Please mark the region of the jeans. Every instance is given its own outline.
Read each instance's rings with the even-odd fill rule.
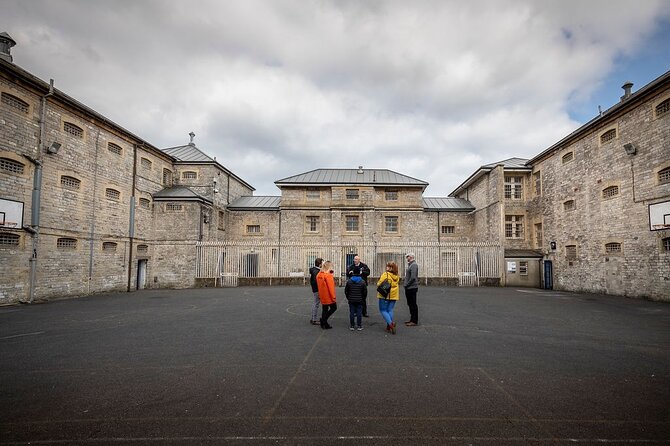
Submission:
[[[418,288],[412,288],[410,289],[405,289],[406,298],[410,313],[410,321],[418,325],[418,313],[417,296]]]
[[[393,322],[393,313],[394,307],[397,301],[393,300],[382,299],[378,299],[379,303],[379,309],[382,316],[389,326]]]
[[[313,292],[314,302],[313,301],[312,312],[312,316],[311,320],[314,321],[318,321],[318,311],[320,303],[320,299],[319,297],[318,290],[317,292]]]
[[[337,310],[337,305],[338,304],[335,303],[328,305],[322,305],[322,313],[321,324],[323,325],[327,325],[327,321],[330,316]]]
[[[363,305],[359,303],[360,304],[355,304],[349,303],[350,317],[349,316],[350,322],[350,326],[354,326],[355,319],[356,317],[357,326],[362,326],[362,315]]]

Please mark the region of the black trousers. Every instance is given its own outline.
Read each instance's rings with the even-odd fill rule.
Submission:
[[[418,313],[417,296],[418,288],[413,288],[411,289],[405,289],[405,293],[410,313],[410,321],[418,325]]]
[[[337,305],[338,304],[334,303],[329,305],[323,305],[322,303],[322,313],[321,324],[323,325],[327,324],[327,321],[330,316],[337,310]]]

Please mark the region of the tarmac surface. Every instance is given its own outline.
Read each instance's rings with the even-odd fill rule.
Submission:
[[[148,290],[132,293],[117,293],[32,305],[0,307],[0,444],[202,444],[281,445],[308,444],[405,445],[670,444],[670,304],[617,297],[516,288],[419,288],[419,327],[401,325],[409,317],[403,294],[396,308],[398,335],[387,334],[374,297],[368,297],[371,318],[364,319],[364,331],[349,332],[348,309],[342,288],[337,289],[339,306],[329,331],[309,324],[311,290],[307,287],[245,287],[189,290]]]

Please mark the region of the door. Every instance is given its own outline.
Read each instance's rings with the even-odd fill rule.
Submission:
[[[137,285],[136,289],[140,290],[146,288],[146,281],[147,263],[147,259],[138,260],[137,279]]]
[[[544,280],[544,289],[553,289],[553,268],[552,261],[546,260],[544,262],[544,269],[543,267],[544,272],[543,276]]]

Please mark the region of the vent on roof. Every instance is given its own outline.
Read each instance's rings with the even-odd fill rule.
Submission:
[[[357,172],[358,174],[362,174],[364,173],[363,170],[363,166],[358,166],[358,170]]]
[[[11,55],[11,48],[17,44],[5,31],[0,34],[0,58],[9,62],[13,62],[13,59]]]
[[[623,90],[624,88],[624,94],[621,98],[621,102],[622,102],[628,99],[631,95],[631,90],[633,86],[633,82],[627,81],[622,87]]]
[[[194,145],[194,141],[195,133],[191,131],[189,134],[190,138],[189,146],[190,145]]]

